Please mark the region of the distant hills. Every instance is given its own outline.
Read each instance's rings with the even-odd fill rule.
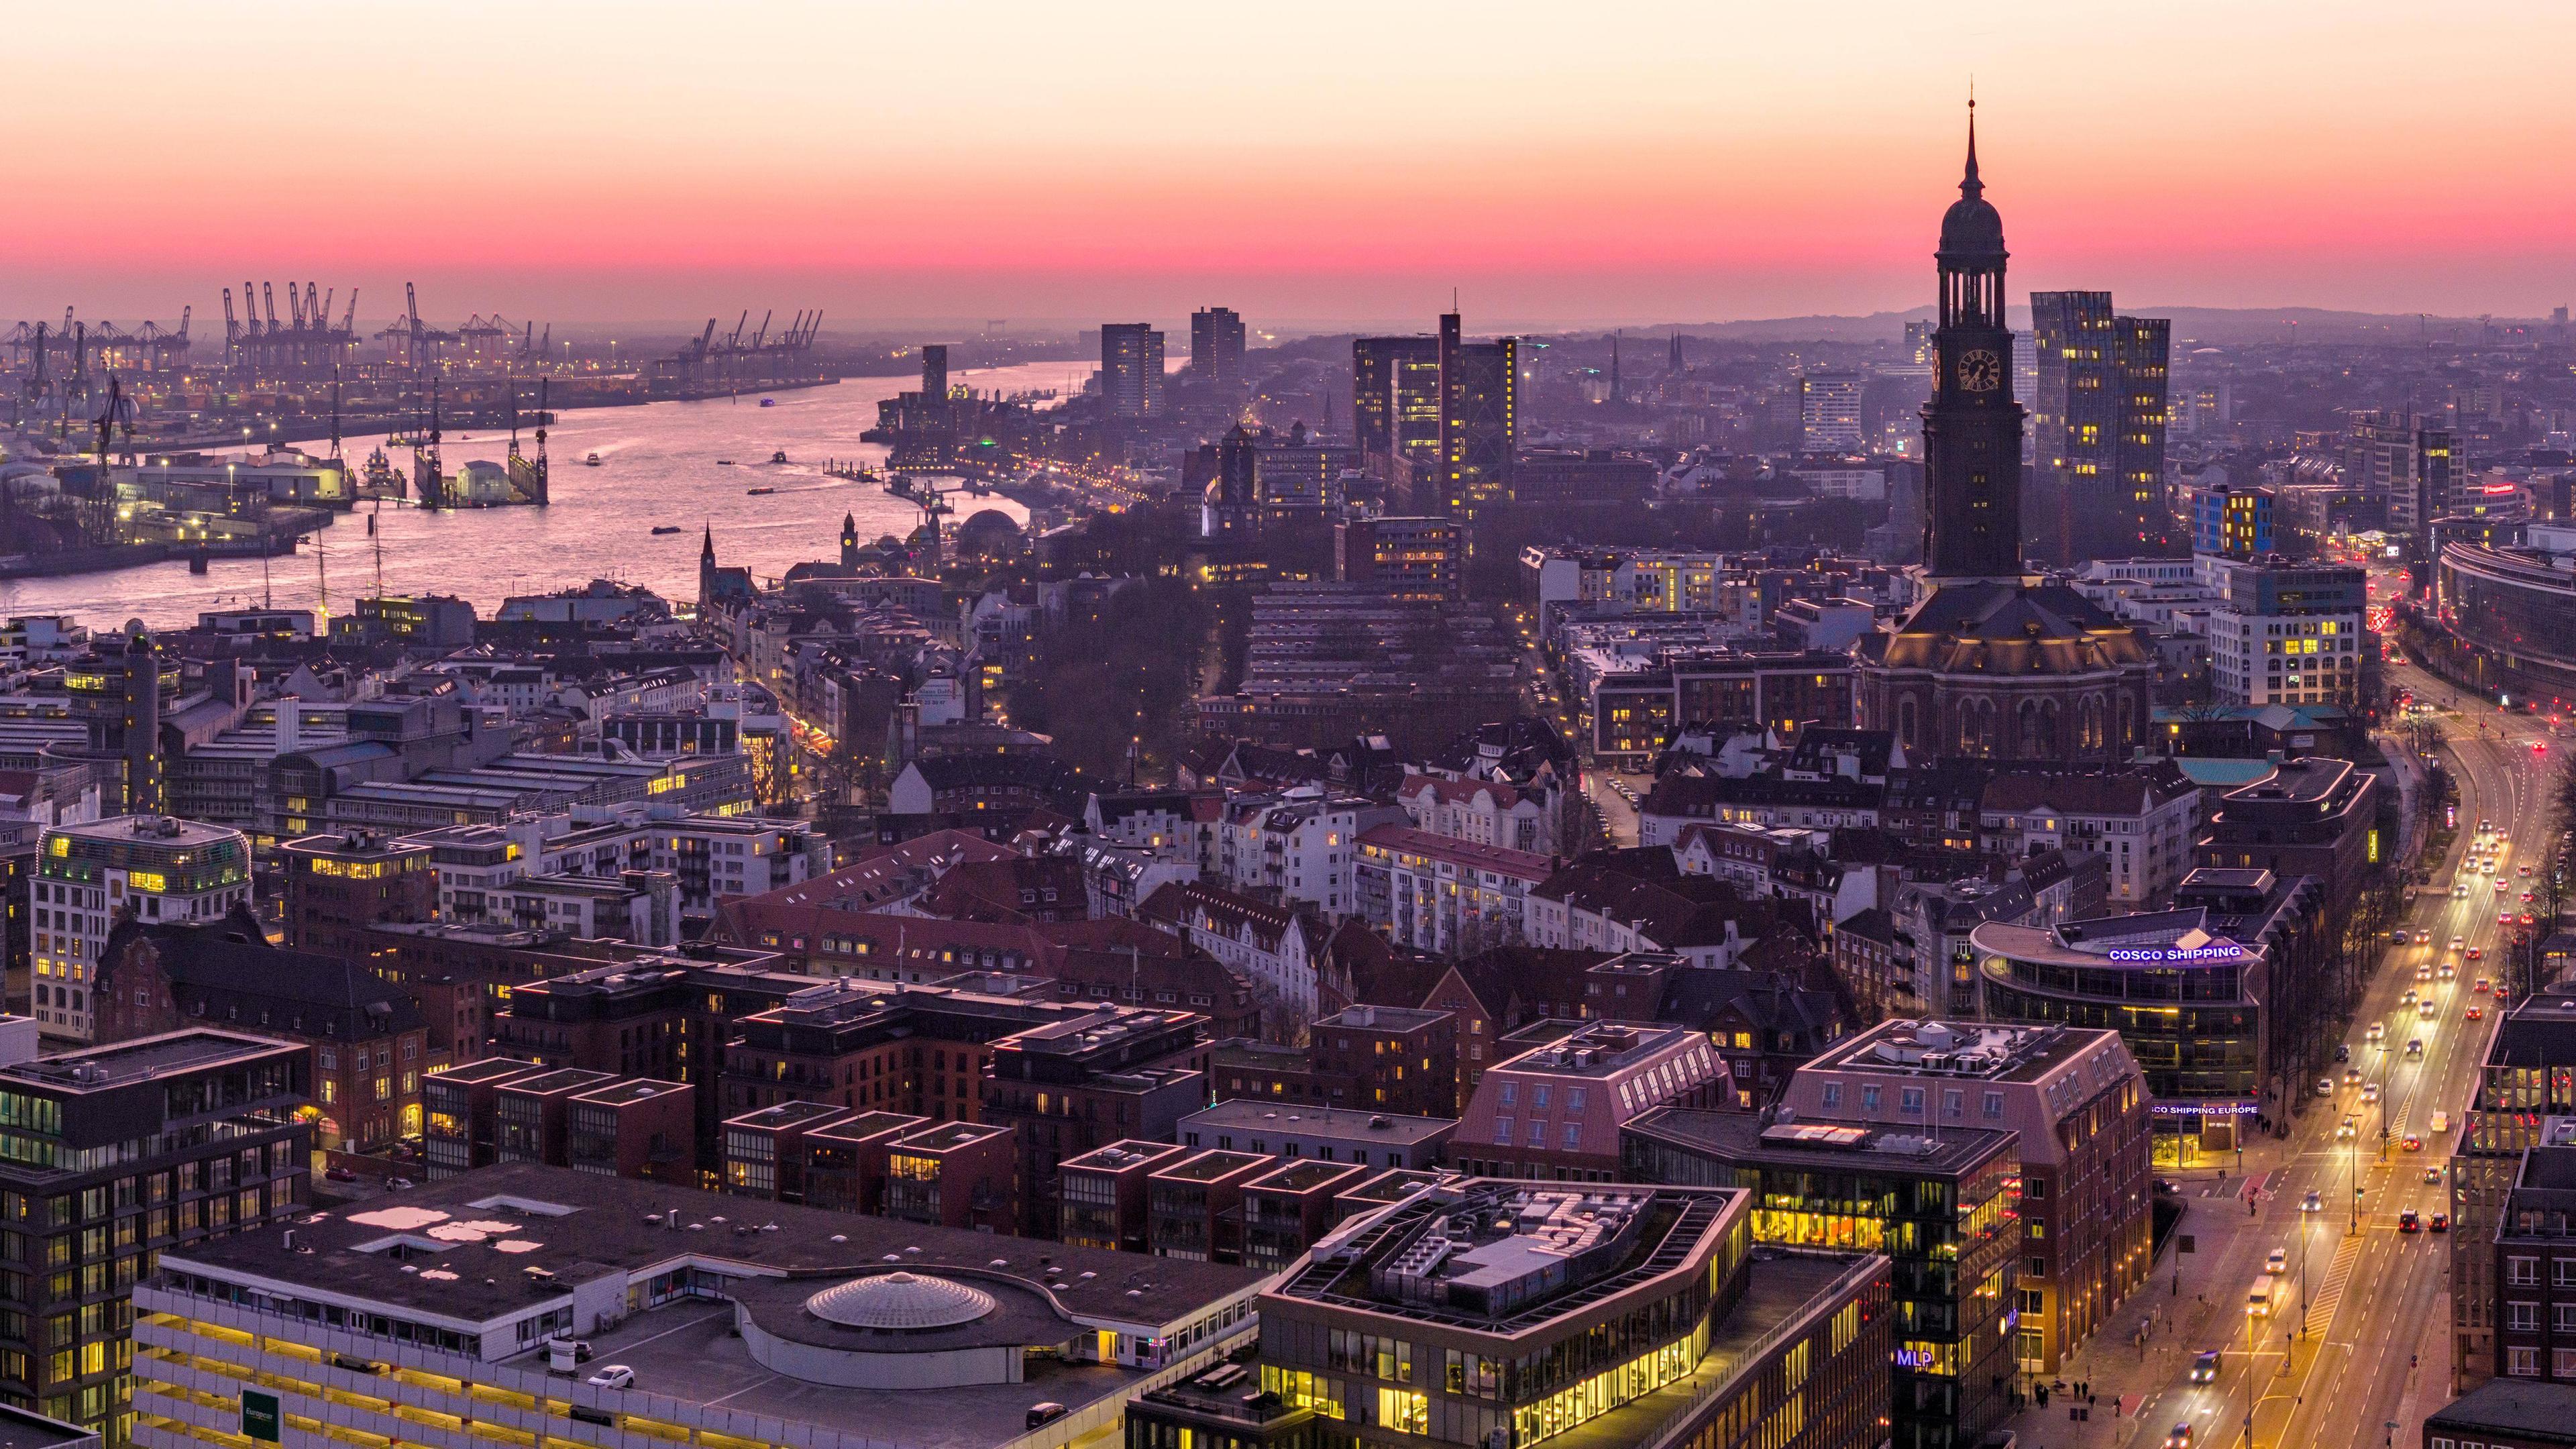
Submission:
[[[2250,309],[2123,305],[2120,310],[2128,315],[2170,318],[2175,344],[2229,345],[2298,342],[2401,342],[2423,337],[2441,343],[2478,337],[2483,319],[2373,313],[2305,307]],[[1931,319],[1934,310],[1929,306],[1902,312],[1881,312],[1857,316],[1820,315],[1708,324],[1683,323],[1627,329],[1646,338],[1678,330],[1688,336],[1759,342],[1812,341],[1862,343],[1901,338],[1906,322]],[[2483,321],[2497,330],[2547,327],[2546,319],[2494,317]],[[2017,330],[2029,327],[2028,310],[2014,308],[2010,319]]]

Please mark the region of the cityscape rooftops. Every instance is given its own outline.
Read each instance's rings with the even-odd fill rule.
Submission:
[[[1620,1022],[1593,1022],[1555,1040],[1498,1063],[1493,1070],[1542,1073],[1555,1076],[1608,1077],[1697,1034],[1683,1027]]]

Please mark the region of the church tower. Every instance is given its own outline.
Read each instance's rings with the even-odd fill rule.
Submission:
[[[1959,197],[1944,216],[1936,259],[1939,283],[1934,392],[1923,408],[1927,492],[1925,557],[1932,579],[2017,577],[2023,572],[2020,521],[2024,409],[2012,395],[2012,337],[2005,324],[2007,254],[1999,214],[1984,198],[1977,160],[1971,100],[1966,164]]]
[[[854,513],[846,513],[840,540],[840,567],[845,573],[854,571],[858,568],[859,541],[856,529]]]
[[[1976,156],[1972,109],[1966,167],[1958,198],[1944,216],[1936,259],[1939,283],[1934,390],[1922,413],[1926,470],[1926,594],[1902,622],[1857,641],[1855,704],[1860,726],[1891,733],[1910,758],[1968,760],[2023,766],[2109,768],[2131,760],[2146,739],[2157,659],[2140,634],[2067,586],[2023,571],[2020,518],[2024,410],[2012,395],[2010,334],[2005,325],[2005,247],[1999,214],[1984,198]]]
[[[716,557],[712,536],[711,523],[705,527],[699,564],[699,606],[702,617],[711,605],[715,593]]]

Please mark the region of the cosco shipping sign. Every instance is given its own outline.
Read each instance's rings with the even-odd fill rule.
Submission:
[[[2155,947],[2113,948],[2105,954],[2111,961],[2174,964],[2186,964],[2239,959],[2247,953],[2245,947],[2236,942],[2220,939],[2198,947]]]

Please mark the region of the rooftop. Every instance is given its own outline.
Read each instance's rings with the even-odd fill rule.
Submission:
[[[2058,1064],[2078,1054],[2107,1033],[2077,1032],[2056,1026],[2013,1028],[1900,1019],[1891,1021],[1830,1047],[1801,1071],[1861,1071],[1900,1074],[1934,1074],[2020,1081],[2036,1080]]]
[[[1450,1179],[1337,1230],[1315,1246],[1307,1264],[1275,1290],[1279,1297],[1507,1336],[1578,1318],[1612,1296],[1660,1280],[1678,1280],[1707,1272],[1707,1260],[1751,1197],[1736,1189]]]
[[[1181,1118],[1180,1129],[1239,1131],[1266,1129],[1284,1134],[1342,1139],[1369,1138],[1411,1146],[1435,1141],[1457,1127],[1454,1118],[1366,1112],[1322,1106],[1289,1107],[1268,1099],[1235,1097]]]
[[[1757,1113],[1707,1111],[1666,1106],[1654,1109],[1627,1124],[1626,1130],[1736,1162],[1823,1171],[1867,1171],[1875,1169],[1914,1175],[1959,1176],[2017,1148],[2016,1132],[1946,1127],[1935,1137],[1844,1123],[1799,1121],[1784,1110],[1779,1121],[1767,1122]]]
[[[1182,1309],[1242,1292],[1261,1278],[1250,1270],[1014,1239],[525,1164],[507,1164],[424,1184],[346,1214],[315,1212],[295,1223],[296,1248],[267,1232],[197,1243],[162,1255],[165,1267],[230,1279],[259,1278],[453,1322],[484,1323],[544,1301],[529,1285],[542,1281],[569,1300],[576,1286],[612,1276],[640,1277],[692,1256],[717,1256],[808,1281],[805,1293],[863,1273],[894,1269],[1039,1290],[1076,1316],[1157,1328]],[[603,1358],[635,1366],[655,1393],[720,1399],[767,1375],[746,1365],[739,1347],[710,1354],[731,1329],[731,1314],[719,1311],[705,1336],[672,1334],[674,1313],[642,1313],[596,1345]],[[678,1382],[658,1377],[660,1365],[682,1366],[694,1356],[731,1372]],[[654,1360],[654,1372],[628,1352],[685,1336],[697,1351]],[[802,1403],[763,1410],[816,1420],[825,1406]],[[998,1443],[1017,1433],[971,1438],[960,1431],[923,1442]],[[1045,1394],[1027,1391],[1011,1398],[1012,1425],[1026,1405]],[[833,1393],[781,1380],[779,1390],[821,1398]],[[392,1233],[412,1246],[400,1257],[380,1249]],[[719,1384],[698,1395],[688,1383]]]
[[[60,1090],[85,1091],[119,1086],[157,1076],[222,1067],[307,1050],[289,1043],[206,1028],[192,1028],[0,1067],[0,1081],[32,1084]]]
[[[2503,1432],[2550,1444],[2576,1445],[2576,1386],[2501,1377],[2490,1380],[2427,1416],[2426,1429],[2447,1435],[2465,1431]]]
[[[1682,1027],[1604,1021],[1589,1023],[1568,1035],[1497,1064],[1494,1071],[1536,1072],[1559,1076],[1605,1077],[1674,1046],[1697,1039],[1698,1034]]]

